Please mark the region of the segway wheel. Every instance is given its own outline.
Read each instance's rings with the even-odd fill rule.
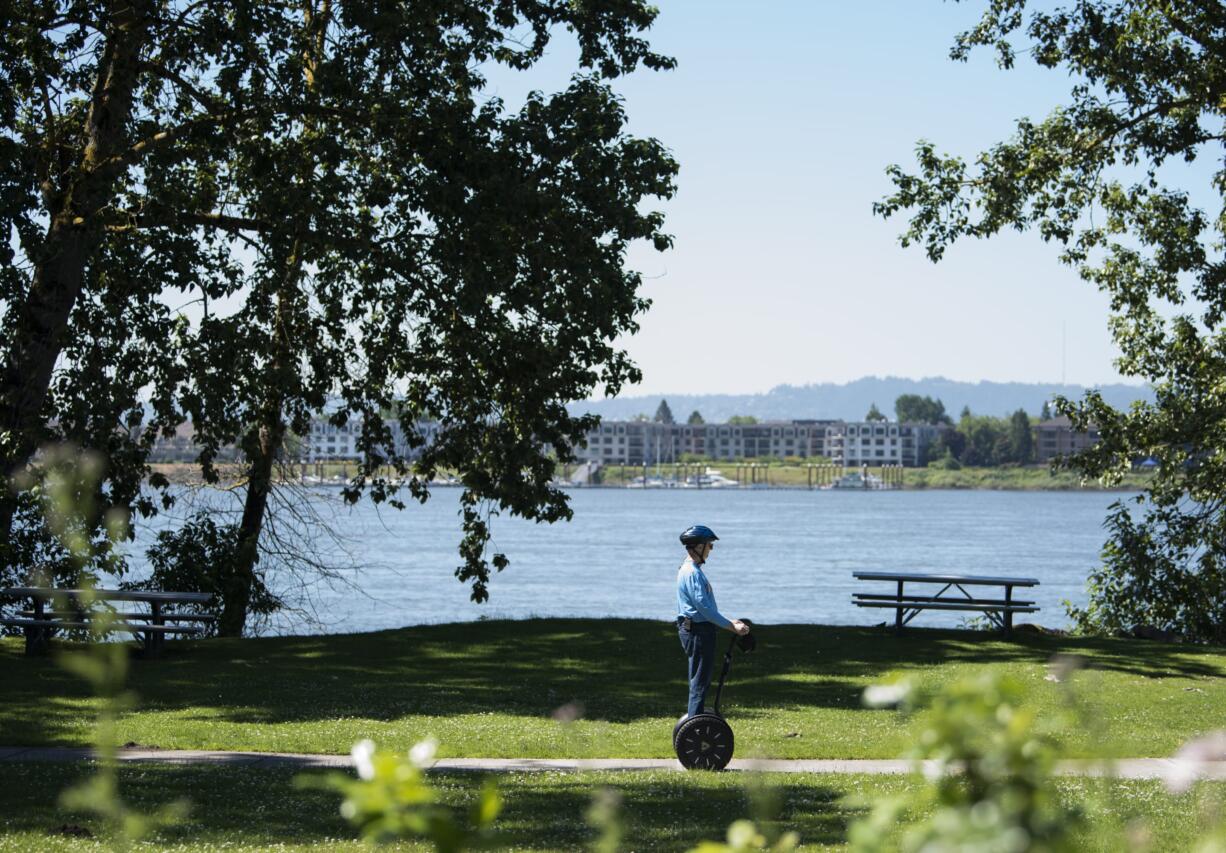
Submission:
[[[676,751],[677,738],[682,725],[689,717],[688,713],[686,714],[682,714],[675,725],[672,734],[672,741]]]
[[[728,765],[733,756],[734,740],[732,729],[722,717],[711,713],[703,713],[680,722],[674,743],[677,756],[683,766],[687,769],[722,770]]]

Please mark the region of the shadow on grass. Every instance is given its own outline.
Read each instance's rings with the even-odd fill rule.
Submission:
[[[494,621],[410,628],[366,634],[171,643],[164,659],[134,662],[130,680],[144,710],[189,710],[211,720],[258,724],[357,718],[388,721],[411,715],[443,716],[491,712],[542,719],[565,702],[582,701],[587,719],[626,723],[670,715],[685,697],[685,662],[673,626],[648,620],[552,620]],[[735,658],[725,699],[751,716],[755,709],[834,708],[857,709],[863,684],[892,670],[920,671],[950,664],[1043,664],[1058,652],[1083,655],[1089,668],[1147,677],[1201,677],[1226,675],[1226,660],[1221,650],[1133,641],[1020,635],[1008,642],[983,632],[912,629],[900,637],[885,629],[810,625],[759,626],[759,651]],[[82,743],[81,701],[89,698],[83,684],[46,658],[24,658],[19,641],[0,642],[0,680],[5,686],[5,701],[0,706],[0,745]]]
[[[747,789],[748,780],[728,773],[716,780],[697,780],[692,776],[677,774],[675,780],[640,781],[625,773],[612,785],[623,797],[621,815],[625,830],[624,849],[667,850],[690,850],[700,840],[723,840],[731,820],[751,817],[752,806]],[[574,850],[587,848],[595,834],[583,821],[595,789],[604,786],[578,775],[560,783],[536,784],[533,779],[520,777],[513,789],[504,787],[505,809],[498,822],[501,840],[512,849],[541,847]],[[782,809],[762,826],[774,825],[779,831],[795,830],[807,844],[837,845],[845,841],[848,822],[862,811],[841,802],[846,792],[823,784],[808,785],[788,782],[770,786]]]
[[[729,821],[751,814],[746,778],[738,774],[623,773],[619,774],[521,774],[497,777],[505,805],[496,825],[503,845],[517,849],[585,849],[596,835],[584,818],[596,789],[611,786],[621,793],[626,849],[687,850],[703,839],[723,839]],[[295,772],[287,769],[148,765],[121,767],[120,790],[128,805],[147,813],[174,799],[191,800],[191,815],[185,823],[158,831],[151,841],[162,846],[201,844],[261,847],[332,842],[356,838],[356,832],[339,815],[340,796],[325,791],[297,789],[293,783]],[[0,787],[0,813],[6,814],[5,832],[41,834],[66,822],[98,830],[96,820],[58,809],[57,794],[89,771],[84,765],[9,764],[10,784]],[[860,811],[839,801],[848,792],[826,784],[791,782],[771,786],[782,808],[775,821],[779,827],[798,831],[805,843],[842,843],[848,823]],[[430,778],[450,805],[465,807],[475,799],[485,777],[472,773],[433,773]]]

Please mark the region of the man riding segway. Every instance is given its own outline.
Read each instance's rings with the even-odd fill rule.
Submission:
[[[677,620],[680,642],[688,658],[689,692],[687,714],[678,723],[674,731],[675,737],[685,727],[686,721],[696,717],[719,717],[718,707],[714,715],[705,712],[705,702],[712,675],[712,669],[716,654],[716,628],[728,630],[745,639],[741,649],[753,648],[749,625],[746,621],[726,618],[719,612],[711,585],[702,570],[719,537],[706,525],[694,525],[684,531],[679,538],[687,551],[687,557],[679,569],[677,579]],[[721,688],[731,654],[730,646],[721,677]],[[728,743],[728,759],[731,754],[731,743]]]
[[[704,525],[694,525],[685,530],[679,538],[687,551],[687,557],[679,569],[677,579],[677,623],[681,644],[689,660],[689,694],[687,714],[693,716],[703,712],[712,674],[712,666],[716,656],[716,628],[722,628],[743,636],[749,634],[751,628],[740,620],[730,620],[719,612],[711,586],[702,569],[713,549],[713,543],[719,539],[710,528]]]

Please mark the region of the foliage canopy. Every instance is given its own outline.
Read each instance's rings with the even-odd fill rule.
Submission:
[[[1205,640],[1226,638],[1226,596],[1220,583],[1209,599],[1183,599],[1180,609],[1147,607],[1149,580],[1161,577],[1170,590],[1200,588],[1194,578],[1219,576],[1226,558],[1226,364],[1226,264],[1222,256],[1226,227],[1226,173],[1222,158],[1226,102],[1226,11],[1221,4],[1180,0],[1159,4],[1138,0],[1083,0],[1074,4],[1037,8],[1023,0],[991,0],[977,25],[956,38],[951,57],[964,61],[977,46],[993,49],[1002,68],[1012,67],[1023,49],[1038,65],[1068,73],[1073,81],[1068,101],[1041,121],[1019,119],[1011,136],[972,159],[940,154],[930,141],[917,144],[917,171],[889,167],[895,191],[873,207],[883,217],[909,212],[902,245],[921,244],[934,262],[959,238],[988,238],[1006,229],[1033,230],[1060,248],[1060,259],[1110,297],[1110,329],[1119,348],[1118,371],[1152,384],[1156,398],[1119,412],[1091,391],[1081,401],[1056,400],[1056,407],[1082,429],[1095,424],[1103,438],[1096,448],[1069,461],[1083,475],[1115,483],[1138,457],[1157,460],[1156,476],[1131,513],[1119,502],[1107,520],[1111,535],[1102,572],[1092,585],[1091,607],[1080,615],[1084,628],[1107,629],[1121,619],[1149,620]],[[1215,164],[1203,179],[1195,166],[1200,160]],[[1120,597],[1103,592],[1119,587]]]
[[[629,136],[622,104],[609,81],[638,67],[671,68],[640,36],[657,12],[639,0],[594,4],[554,0],[362,3],[331,0],[230,4],[136,2],[120,7],[65,1],[53,4],[18,2],[4,6],[1,87],[0,225],[8,236],[0,260],[0,472],[6,481],[46,442],[68,438],[107,457],[106,502],[148,513],[157,507],[140,489],[152,440],[187,417],[194,422],[206,476],[221,445],[235,441],[268,457],[286,432],[306,435],[310,414],[329,403],[334,421],[359,424],[364,464],[345,494],[391,500],[395,486],[373,472],[391,462],[414,499],[425,500],[432,475],[444,468],[460,472],[465,536],[458,573],[484,599],[490,568],[484,552],[490,512],[504,511],[548,521],[569,517],[566,498],[549,484],[555,462],[543,450],[548,444],[564,462],[594,420],[567,415],[564,404],[598,387],[612,395],[639,373],[613,341],[637,328],[640,276],[625,266],[626,248],[638,239],[665,250],[671,242],[646,200],[671,196],[677,165],[658,141]],[[559,93],[533,92],[515,109],[486,93],[487,74],[530,68],[563,32],[578,43],[578,71]],[[408,463],[422,442],[416,423],[427,416],[442,421],[441,437]],[[0,495],[4,541],[23,495]],[[384,412],[399,420],[408,446],[393,447]],[[141,389],[151,389],[150,418]]]
[[[949,425],[953,423],[946,411],[943,402],[926,395],[922,397],[917,394],[902,394],[895,401],[895,414],[899,423],[907,423],[942,424]]]

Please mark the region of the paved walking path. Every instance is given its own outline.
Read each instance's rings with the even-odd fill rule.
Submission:
[[[349,755],[315,755],[303,754],[131,748],[118,750],[120,761],[267,767],[279,766],[303,769],[352,767],[353,762]],[[675,759],[532,759],[456,758],[435,760],[431,769],[500,772],[601,770],[614,771],[659,769],[682,770]],[[913,770],[913,763],[905,760],[847,759],[738,759],[731,762],[730,769],[793,773],[904,774]],[[1189,763],[1175,759],[1133,758],[1111,762],[1080,760],[1062,762],[1057,770],[1064,775],[1109,775],[1131,779],[1164,778],[1190,768]],[[0,762],[84,761],[93,758],[93,750],[82,748],[0,747]],[[1206,778],[1226,781],[1226,761],[1198,764],[1195,775]]]

